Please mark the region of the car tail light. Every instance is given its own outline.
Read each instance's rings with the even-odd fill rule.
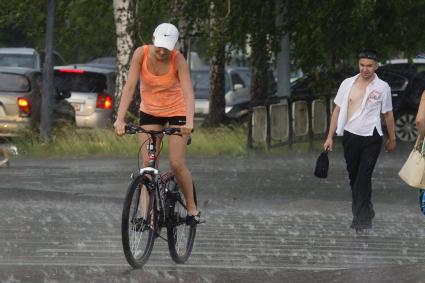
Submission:
[[[59,72],[64,73],[69,73],[84,74],[85,72],[84,70],[78,69],[58,69]]]
[[[96,108],[98,108],[108,110],[112,108],[112,98],[109,94],[105,93],[98,93],[96,104]]]
[[[20,97],[19,96],[18,101],[19,115],[22,117],[29,117],[31,114],[31,107],[30,102],[28,98]]]

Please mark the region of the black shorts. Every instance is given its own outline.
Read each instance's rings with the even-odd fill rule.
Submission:
[[[139,122],[140,125],[161,125],[163,126],[168,123],[170,125],[181,126],[186,124],[186,117],[184,116],[161,117],[158,117],[150,115],[141,111],[140,110],[139,117],[140,117]]]

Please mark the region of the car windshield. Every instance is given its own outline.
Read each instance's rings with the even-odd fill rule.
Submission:
[[[81,92],[103,92],[106,88],[106,79],[104,75],[97,73],[80,71],[76,70],[55,70],[55,86],[58,90],[62,91]]]
[[[5,92],[25,92],[29,91],[30,87],[30,84],[28,80],[25,76],[7,73],[0,73],[0,91]]]
[[[28,54],[0,54],[0,66],[22,67],[27,68],[36,68],[35,63],[36,61],[35,56]]]

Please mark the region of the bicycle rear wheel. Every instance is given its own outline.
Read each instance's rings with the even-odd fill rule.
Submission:
[[[168,187],[175,187],[175,189],[168,194],[167,201],[168,214],[167,237],[169,251],[172,258],[176,263],[185,263],[189,257],[192,251],[196,233],[196,225],[192,226],[186,225],[186,216],[187,214],[185,202],[183,196],[173,178],[168,182],[175,182]],[[197,205],[197,200],[195,186],[193,186],[193,192],[195,203]]]
[[[134,268],[141,268],[147,261],[153,248],[155,238],[156,216],[154,194],[148,191],[143,185],[142,176],[136,178],[130,183],[124,203],[122,215],[122,223],[121,228],[123,249],[127,262]]]

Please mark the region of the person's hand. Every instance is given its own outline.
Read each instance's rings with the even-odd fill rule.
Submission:
[[[385,148],[386,152],[390,152],[395,150],[396,146],[396,139],[387,139],[385,144]]]
[[[328,137],[325,142],[323,146],[324,151],[325,150],[332,151],[333,147],[333,139]]]
[[[182,125],[180,132],[181,130],[181,134],[184,135],[189,135],[191,134],[193,130],[193,126],[187,125],[187,124],[183,126]]]
[[[113,125],[115,129],[115,131],[118,136],[121,136],[125,134],[125,127],[126,123],[123,121],[116,120]]]

